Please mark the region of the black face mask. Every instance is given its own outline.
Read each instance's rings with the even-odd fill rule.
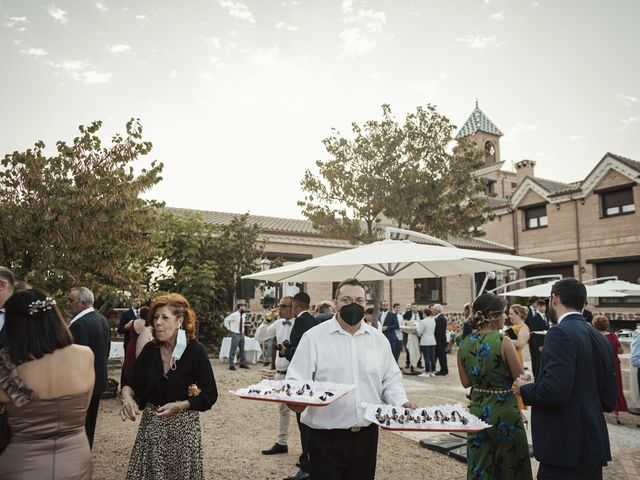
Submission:
[[[344,306],[339,311],[341,319],[351,326],[355,325],[363,319],[365,312],[364,307],[356,303],[351,303]]]

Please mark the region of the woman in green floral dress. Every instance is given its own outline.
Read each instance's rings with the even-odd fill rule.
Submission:
[[[469,321],[475,331],[465,338],[458,352],[458,368],[461,382],[464,387],[472,387],[470,412],[493,426],[477,433],[468,434],[467,445],[467,479],[482,480],[532,480],[532,474],[527,439],[522,419],[514,396],[511,390],[512,381],[524,372],[511,339],[502,335],[499,331],[504,325],[506,304],[502,298],[491,294],[483,294],[474,301],[473,313]]]

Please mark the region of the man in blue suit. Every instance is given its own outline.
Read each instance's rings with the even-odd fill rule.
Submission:
[[[400,311],[400,303],[394,303],[392,311],[388,311],[385,317],[382,321],[382,332],[388,340],[390,344],[393,355],[397,363],[399,357],[401,344],[398,340],[396,333],[396,331],[400,328],[398,316]]]
[[[609,439],[605,420],[602,412],[612,412],[616,402],[616,379],[611,346],[602,334],[585,321],[581,313],[586,297],[586,287],[573,277],[557,281],[552,288],[550,303],[558,318],[558,326],[549,329],[544,344],[539,375],[532,384],[520,378],[514,382],[513,391],[521,395],[525,405],[532,405],[532,433],[535,458],[541,461],[537,480],[564,479],[578,479],[583,480],[602,479],[602,469],[611,459]]]

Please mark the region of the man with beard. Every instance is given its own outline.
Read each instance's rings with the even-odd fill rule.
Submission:
[[[364,409],[361,402],[380,403],[382,397],[387,404],[416,409],[416,405],[408,401],[402,382],[402,375],[384,335],[378,330],[364,322],[366,299],[364,286],[357,279],[347,279],[337,287],[335,301],[338,312],[335,317],[306,332],[301,341],[290,365],[286,378],[292,382],[313,380],[323,382],[355,384],[355,389],[323,408],[291,406],[292,410],[302,413],[302,423],[309,427],[310,474],[313,479],[373,480],[375,476],[378,438],[378,426],[364,419]]]
[[[602,411],[611,412],[616,404],[617,386],[611,346],[601,333],[583,319],[581,312],[586,299],[586,287],[573,277],[557,281],[552,287],[550,305],[557,315],[559,325],[550,329],[546,336],[539,373],[534,383],[518,378],[513,385],[514,394],[520,394],[525,405],[532,405],[532,430],[534,453],[540,464],[537,479],[572,479],[581,480],[602,479],[602,468],[611,458],[607,426]]]

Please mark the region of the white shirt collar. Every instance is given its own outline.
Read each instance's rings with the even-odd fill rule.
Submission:
[[[80,318],[85,315],[95,310],[94,309],[93,307],[89,307],[79,313],[69,322],[69,326],[71,325]]]
[[[310,312],[307,310],[305,310],[301,312],[295,317],[298,318],[302,315],[302,314]]]
[[[580,314],[580,312],[574,311],[569,311],[560,316],[558,320],[558,324],[566,317],[570,315],[579,314]]]
[[[335,315],[330,319],[326,322],[330,322],[329,327],[329,333],[334,333],[336,332],[351,335],[350,333],[344,330],[338,321],[336,315]],[[361,320],[359,329],[352,335],[358,335],[366,333],[370,333],[369,329],[373,328],[363,320]]]

